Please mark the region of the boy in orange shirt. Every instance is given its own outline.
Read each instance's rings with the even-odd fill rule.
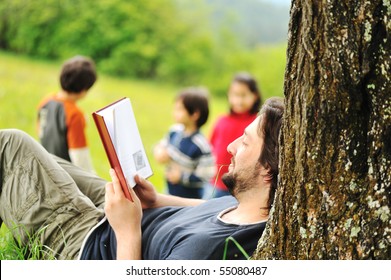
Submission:
[[[89,58],[81,56],[76,56],[64,62],[61,72],[60,77],[61,90],[55,94],[44,98],[40,103],[38,107],[38,120],[39,138],[41,143],[48,152],[67,160],[88,171],[93,171],[92,162],[89,151],[85,134],[86,120],[83,113],[76,104],[80,100],[86,96],[88,91],[96,81],[97,76],[94,62]]]

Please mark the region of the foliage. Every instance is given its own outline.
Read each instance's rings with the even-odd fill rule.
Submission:
[[[3,48],[36,56],[48,58],[63,58],[76,54],[82,54],[93,57],[103,70],[115,75],[143,78],[170,77],[175,76],[179,73],[186,78],[190,77],[189,66],[198,65],[203,66],[202,62],[206,62],[205,53],[210,53],[211,46],[208,39],[191,32],[191,27],[183,25],[176,20],[175,8],[170,1],[160,0],[153,1],[91,0],[78,1],[72,0],[42,0],[36,1],[14,0],[7,0],[2,2],[0,10],[1,14],[1,40]],[[191,74],[197,73],[199,66],[192,70]]]
[[[216,11],[207,8],[207,4],[193,0],[182,1],[166,0],[156,0],[152,1],[136,0],[129,1],[119,0],[37,0],[33,1],[23,0],[2,0],[0,4],[0,48],[10,51],[48,59],[64,59],[77,54],[90,56],[96,61],[100,72],[104,72],[111,75],[174,82],[181,86],[196,85],[205,85],[215,94],[225,95],[227,82],[235,71],[253,69],[257,67],[258,61],[253,52],[245,54],[245,48],[238,42],[237,35],[229,28],[224,28],[225,21],[211,29],[211,18]]]

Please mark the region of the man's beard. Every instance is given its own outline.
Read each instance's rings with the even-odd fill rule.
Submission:
[[[260,171],[259,167],[259,163],[257,163],[253,170],[243,170],[239,173],[229,172],[223,175],[222,178],[223,183],[225,184],[228,190],[232,196],[237,197],[237,195],[250,189],[254,187],[255,187],[256,181]]]

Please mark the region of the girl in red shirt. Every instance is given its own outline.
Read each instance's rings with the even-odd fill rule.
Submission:
[[[261,94],[256,81],[249,73],[241,72],[235,75],[230,85],[228,92],[228,100],[230,108],[230,112],[226,115],[219,117],[212,131],[210,141],[213,148],[213,152],[216,160],[217,167],[217,171],[211,183],[214,188],[212,196],[215,197],[219,197],[230,194],[221,179],[224,174],[227,173],[231,158],[231,156],[227,151],[227,145],[243,134],[244,130],[256,117],[262,102]]]

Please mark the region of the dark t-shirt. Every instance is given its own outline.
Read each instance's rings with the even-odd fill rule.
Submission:
[[[176,259],[180,260],[191,259],[195,260],[208,259],[223,259],[225,242],[228,237],[233,237],[243,248],[250,256],[253,252],[267,222],[263,222],[247,225],[228,224],[219,219],[219,214],[228,208],[237,206],[237,202],[233,197],[227,196],[210,200],[196,207],[165,207],[145,210],[143,215],[142,224],[142,251],[143,259],[149,260],[153,259]],[[81,254],[81,259],[115,259],[116,253],[116,246],[115,235],[107,220],[96,229],[88,239]],[[244,259],[244,256],[233,242],[229,242],[226,259]]]
[[[40,128],[40,141],[47,151],[68,161],[71,161],[68,150],[69,150],[67,139],[67,131],[68,129],[66,121],[66,116],[65,107],[62,102],[54,100],[50,100],[43,106],[39,110],[38,116]]]

